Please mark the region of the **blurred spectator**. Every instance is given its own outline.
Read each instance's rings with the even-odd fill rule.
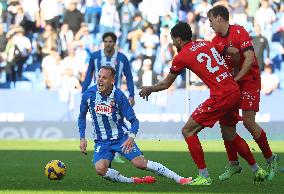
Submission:
[[[82,22],[80,29],[75,35],[75,36],[74,40],[76,45],[83,46],[83,48],[87,51],[89,55],[96,50],[96,46],[98,49],[99,45],[95,45],[95,40],[93,35],[91,34],[90,33],[87,24],[83,23]]]
[[[81,25],[84,20],[84,16],[82,14],[77,8],[77,1],[75,0],[71,0],[67,9],[64,14],[63,19],[63,24],[68,24],[70,31],[71,29],[74,35],[78,32],[79,28],[80,30]]]
[[[138,72],[138,79],[137,84],[136,82],[137,87],[146,86],[150,86],[156,84],[158,81],[158,75],[153,71],[152,70],[152,61],[149,59],[144,59],[143,62],[141,69]]]
[[[26,29],[27,23],[27,17],[26,17],[23,9],[21,5],[18,5],[17,8],[17,13],[15,14],[14,23],[15,26],[20,26],[24,28],[25,29]]]
[[[176,24],[178,19],[177,17],[178,16],[173,13],[173,12],[170,12],[166,13],[163,17],[162,15],[161,22],[161,28],[166,26],[170,29]]]
[[[61,66],[61,59],[59,53],[57,52],[57,48],[51,48],[51,50],[49,54],[43,58],[41,66],[42,66],[43,80],[46,87],[46,89],[52,89],[50,90],[58,89],[61,83],[61,78],[63,69]]]
[[[120,6],[119,12],[121,25],[121,35],[119,43],[119,47],[122,48],[124,48],[127,42],[127,36],[129,31],[131,30],[132,20],[136,10],[133,4],[127,0],[123,0],[123,1]]]
[[[232,19],[234,23],[235,24],[242,25],[247,22],[247,16],[246,9],[248,5],[248,4],[247,0],[233,0],[229,2],[232,9],[231,16],[232,14]]]
[[[24,35],[24,29],[21,27],[17,27],[15,30],[15,34],[13,38],[14,39],[14,43],[17,47],[19,49],[19,53],[17,57],[16,63],[17,67],[17,73],[18,79],[22,79],[23,66],[27,60],[32,50],[31,43],[29,39]]]
[[[186,13],[191,10],[192,10],[193,7],[192,0],[180,0],[179,2],[179,6],[178,15],[179,21],[185,21],[186,17]]]
[[[260,3],[261,0],[247,0],[248,3],[247,12],[249,19],[253,21],[255,14],[259,7]]]
[[[67,111],[66,112],[63,116],[62,120],[72,120],[74,115],[75,99],[75,94],[80,92],[81,90],[81,86],[79,81],[77,77],[75,75],[74,77],[73,66],[74,65],[70,64],[66,66],[65,66],[61,80],[60,89],[59,88],[60,101],[66,103],[67,107]]]
[[[73,76],[77,77],[79,80],[80,74],[80,66],[81,66],[80,62],[77,57],[76,59],[75,52],[75,47],[73,45],[69,45],[68,48],[68,55],[61,61],[61,65],[63,69],[63,71],[64,73],[68,66],[68,68],[72,68]]]
[[[86,50],[83,45],[74,44],[76,45],[75,50],[75,57],[77,62],[78,60],[79,68],[79,73],[78,78],[81,84],[85,80],[86,72],[87,72],[88,64],[90,58],[89,54]]]
[[[259,25],[256,25],[254,28],[255,32],[255,36],[252,37],[253,45],[254,45],[254,49],[257,59],[261,71],[265,70],[264,69],[264,66],[270,64],[270,51],[269,44],[267,38],[262,35],[261,33],[261,29]],[[264,61],[264,53],[266,50],[266,58]]]
[[[5,51],[2,56],[5,61],[6,61],[5,72],[6,76],[6,80],[8,84],[13,83],[14,88],[16,84],[16,67],[17,57],[19,53],[19,49],[17,48],[15,43],[13,37],[15,33],[15,29],[10,29],[10,30],[7,34],[7,43],[5,49]]]
[[[207,13],[212,7],[212,5],[207,2],[209,1],[205,0],[202,0],[202,2],[196,6],[195,10],[195,14],[197,18],[198,24],[198,30],[197,35],[198,33],[198,38],[204,39],[208,33],[208,29],[210,29],[210,25],[207,18]]]
[[[188,11],[190,12],[187,12],[186,18],[186,22],[190,25],[192,32],[192,40],[196,40],[199,36],[198,31],[199,33],[198,25],[196,21],[196,16],[194,12],[192,11]]]
[[[59,34],[60,43],[61,47],[61,55],[62,57],[66,57],[68,52],[68,46],[70,45],[74,38],[73,32],[70,30],[68,24],[62,24]]]
[[[254,20],[254,25],[259,25],[261,29],[262,34],[267,38],[269,42],[271,41],[272,37],[272,25],[276,18],[275,12],[273,10],[270,4],[269,0],[261,0],[261,5],[259,9],[256,12]]]
[[[1,53],[5,51],[5,49],[7,42],[6,34],[4,30],[4,26],[3,23],[0,23],[0,51]]]
[[[98,33],[99,27],[98,27],[101,15],[102,1],[104,0],[86,0],[85,7],[86,5],[84,17],[84,21],[88,26],[89,31],[95,34]]]
[[[264,70],[264,71],[261,76],[261,92],[265,94],[266,95],[270,95],[274,90],[278,89],[279,85],[280,82],[278,77],[276,76],[278,75],[273,74],[272,69],[270,65],[265,65]]]
[[[3,22],[4,13],[3,15],[4,11],[5,13],[5,8],[4,8],[6,4],[7,3],[3,0],[0,0],[0,22]]]
[[[168,12],[164,10],[163,9],[163,5],[168,1],[162,0],[144,0],[139,4],[139,8],[138,8],[146,22],[150,24],[155,31],[156,32],[160,31],[159,30],[159,22],[160,16],[165,15],[163,14]]]
[[[8,40],[3,57],[5,59],[6,63],[6,68],[5,66],[6,74],[7,78],[6,79],[8,83],[12,83],[15,84],[11,86],[13,86],[17,85],[16,84],[17,79],[21,79],[22,75],[23,65],[25,62],[31,49],[31,44],[28,38],[24,36],[24,32],[22,28],[20,27],[15,27],[10,30],[7,34],[7,38]]]
[[[143,56],[139,55],[138,56],[132,59],[131,62],[131,63],[133,78],[134,83],[137,83],[138,79],[138,73],[142,66],[143,60],[142,62],[142,57]]]
[[[107,0],[104,2],[106,3],[102,5],[102,11],[100,21],[100,34],[102,35],[106,32],[114,32],[119,38],[120,32],[120,21],[118,12],[115,5],[115,0]]]
[[[39,4],[39,0],[21,0],[22,7],[24,11],[24,13],[26,17],[26,24],[24,27],[26,33],[32,35],[33,32],[37,31],[37,30],[40,26],[40,21]]]
[[[5,83],[6,81],[6,74],[5,70],[6,62],[3,56],[6,53],[4,53],[7,43],[6,33],[4,31],[4,27],[2,23],[0,23],[0,83]]]
[[[56,31],[54,29],[51,24],[47,24],[44,29],[43,33],[39,35],[37,43],[38,43],[38,48],[42,58],[50,54],[50,52],[52,48],[56,48],[58,51],[59,52],[61,48],[60,47],[60,40],[58,36]]]
[[[232,8],[230,4],[229,0],[216,0],[214,4],[213,2],[213,6],[220,5],[222,5],[226,7],[229,11],[229,13],[232,13]]]
[[[44,27],[48,24],[52,26],[56,31],[59,30],[60,22],[60,16],[62,12],[63,6],[60,0],[41,0],[40,7],[40,13],[41,23],[41,27],[46,28]]]
[[[154,32],[154,30],[152,26],[150,25],[146,27],[145,26],[145,30],[142,35],[140,41],[142,49],[142,54],[143,60],[147,58],[150,58],[152,62],[152,64],[154,64],[156,57],[157,48],[159,43],[159,38]]]
[[[160,75],[162,75],[164,71],[164,67],[165,68],[170,65],[169,64],[173,57],[175,53],[174,52],[171,38],[170,34],[170,30],[167,26],[162,28],[161,27],[160,40],[160,45],[159,45],[157,53],[159,53],[156,58],[153,70],[154,71]]]
[[[143,28],[145,24],[142,17],[140,13],[136,13],[134,16],[132,26],[130,32],[129,32],[127,37],[130,41],[130,48],[131,52],[135,53],[137,49],[139,41],[143,33]]]
[[[18,9],[18,6],[20,6],[20,4],[19,0],[8,0],[7,3],[7,15],[6,22],[8,27],[10,27],[10,26],[15,24],[15,17],[17,13]]]

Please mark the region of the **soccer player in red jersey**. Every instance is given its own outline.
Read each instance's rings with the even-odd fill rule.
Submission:
[[[225,56],[225,60],[231,72],[236,72],[234,79],[239,85],[241,93],[241,104],[243,123],[246,128],[251,134],[261,150],[268,164],[268,173],[267,180],[272,180],[277,171],[277,166],[278,156],[272,153],[264,130],[256,123],[255,118],[256,112],[259,112],[260,92],[261,86],[260,71],[254,51],[253,44],[247,31],[242,26],[229,24],[229,13],[226,7],[219,5],[212,8],[208,12],[208,16],[211,28],[216,32],[216,36],[212,40],[215,44],[234,47],[238,49],[240,53],[240,59],[239,64],[235,66],[230,56]],[[232,142],[224,140],[224,142],[227,152],[229,160],[229,166],[226,167],[225,173],[219,176],[219,180],[228,180],[233,174],[240,173],[242,169],[239,163],[236,149],[232,146]],[[226,137],[226,131],[231,130],[236,130],[235,126],[230,126],[229,129],[225,126],[221,125],[222,134]]]
[[[227,68],[224,60],[219,53],[232,53],[237,52],[235,48],[215,45],[211,42],[205,41],[191,41],[192,33],[190,26],[186,23],[180,22],[171,29],[171,36],[174,44],[178,51],[178,55],[174,57],[170,71],[166,78],[153,86],[145,86],[141,87],[140,96],[147,100],[149,95],[153,92],[157,92],[169,88],[181,71],[186,68],[190,69],[210,88],[210,97],[204,102],[198,106],[182,129],[183,135],[188,146],[188,149],[193,159],[199,170],[199,175],[188,185],[211,185],[212,181],[207,170],[202,147],[197,134],[201,130],[205,127],[211,127],[218,121],[224,125],[232,126],[236,124],[239,120],[238,110],[240,98],[240,91],[238,86],[229,72]],[[256,173],[256,181],[263,181],[265,177],[262,176],[263,169],[258,166],[246,142],[234,131],[228,131],[227,133],[240,155],[246,159],[254,170],[261,173]]]

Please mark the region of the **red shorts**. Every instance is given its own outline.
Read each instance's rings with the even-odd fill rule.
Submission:
[[[221,98],[211,97],[197,107],[191,116],[196,122],[205,127],[213,127],[216,122],[217,122],[218,120],[221,125],[233,126],[237,124],[241,119],[239,115],[239,109],[240,95],[239,91],[237,91],[225,97]]]
[[[259,79],[255,79],[257,80],[247,80],[241,81],[238,83],[240,88],[241,94],[241,101],[240,105],[242,110],[252,110],[256,112],[260,111],[259,110],[260,96],[261,84],[261,80]]]

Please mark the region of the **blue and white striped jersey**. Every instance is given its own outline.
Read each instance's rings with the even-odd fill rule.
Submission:
[[[119,88],[113,87],[112,93],[108,96],[103,96],[98,90],[96,85],[91,87],[83,94],[80,107],[80,113],[78,119],[78,125],[80,134],[80,138],[85,138],[86,120],[86,115],[89,110],[92,118],[92,122],[94,129],[94,137],[95,141],[101,141],[119,139],[123,136],[128,132],[132,133],[137,134],[139,126],[139,122],[135,115],[134,111],[127,98],[123,92]],[[130,130],[124,121],[125,117],[131,124]]]
[[[82,85],[82,92],[85,92],[88,88],[92,80],[94,73],[94,81],[96,85],[96,77],[102,65],[103,66],[111,66],[116,70],[115,83],[116,88],[120,88],[120,87],[122,83],[122,78],[123,74],[124,74],[126,78],[128,91],[129,93],[129,97],[134,97],[134,87],[133,78],[129,61],[125,55],[123,53],[116,51],[115,52],[112,57],[109,57],[105,56],[103,49],[98,51],[94,52],[91,56],[85,79]]]

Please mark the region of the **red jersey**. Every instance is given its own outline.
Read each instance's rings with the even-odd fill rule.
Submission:
[[[227,34],[223,37],[219,32],[212,40],[212,42],[219,45],[223,45],[227,47],[231,46],[236,48],[239,49],[240,53],[240,62],[239,66],[241,70],[245,57],[244,59],[244,57],[243,53],[249,49],[254,50],[252,41],[248,33],[242,26],[236,25],[230,25]],[[242,80],[251,80],[260,79],[260,72],[256,57],[254,54],[254,60],[253,64],[251,68],[241,79]],[[227,65],[228,65],[230,72],[232,72],[232,69],[234,65],[231,56],[228,55],[224,57]]]
[[[174,58],[172,64],[170,71],[177,74],[181,72],[185,68],[187,68],[194,72],[205,84],[209,87],[211,96],[218,96],[225,97],[229,95],[239,89],[237,84],[228,70],[226,66],[225,61],[221,56],[220,53],[224,52],[225,46],[216,45],[211,42],[207,41],[193,41],[186,44],[179,52]]]

